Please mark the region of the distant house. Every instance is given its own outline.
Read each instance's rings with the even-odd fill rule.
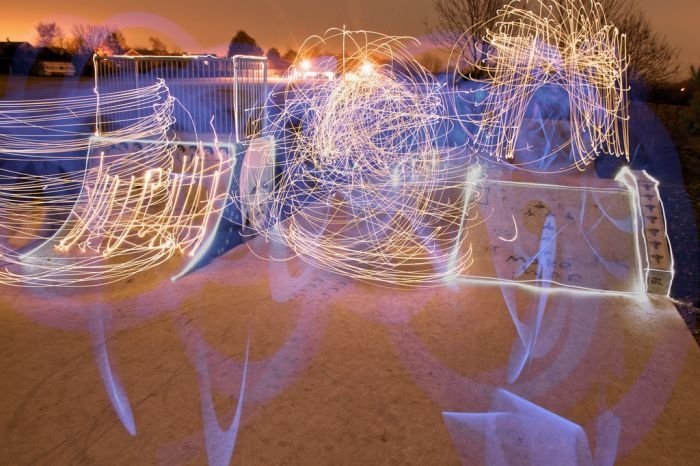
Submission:
[[[5,74],[29,74],[34,63],[38,52],[29,42],[13,42],[8,40],[4,42],[0,42],[0,73]]]
[[[43,76],[73,76],[77,73],[75,67],[72,62],[73,56],[64,49],[44,47],[38,50],[35,62],[31,70],[32,74]]]

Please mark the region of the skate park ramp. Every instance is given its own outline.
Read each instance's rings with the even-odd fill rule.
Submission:
[[[673,278],[673,260],[666,231],[664,211],[655,180],[645,173],[625,169],[614,179],[601,179],[583,174],[549,177],[545,183],[535,182],[536,177],[520,174],[514,177],[508,170],[491,169],[483,185],[479,201],[480,220],[471,231],[474,251],[474,264],[467,274],[470,278],[530,284],[536,283],[594,292],[668,294]]]

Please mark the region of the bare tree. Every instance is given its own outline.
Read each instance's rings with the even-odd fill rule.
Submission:
[[[42,48],[46,47],[59,48],[63,48],[65,39],[65,35],[61,27],[54,22],[47,23],[39,22],[35,27],[37,34],[36,46]]]
[[[119,29],[108,26],[84,24],[75,24],[72,29],[72,46],[73,52],[79,55],[91,55],[94,53],[119,54],[124,52],[126,48],[126,43],[124,35]]]
[[[700,68],[696,68],[691,65],[690,89],[692,96],[689,103],[689,107],[687,112],[684,116],[684,121],[688,132],[692,135],[700,135]]]
[[[74,24],[71,30],[72,39],[71,40],[71,48],[73,53],[86,55],[95,51],[100,45],[103,39],[102,35],[98,33],[98,27],[87,24]]]
[[[434,0],[434,7],[437,14],[437,23],[429,26],[434,41],[439,45],[448,49],[462,50],[464,60],[468,63],[476,63],[483,57],[484,53],[482,45],[488,23],[496,16],[498,11],[504,4],[505,0]]]
[[[122,54],[127,51],[127,45],[125,36],[122,31],[116,28],[107,27],[107,33],[102,49],[103,52],[111,55]]]
[[[637,81],[642,80],[652,84],[666,81],[675,76],[678,71],[677,50],[670,46],[663,36],[654,31],[640,5],[638,0],[597,0],[602,6],[608,21],[616,26],[627,38],[627,51],[630,63],[628,73],[631,80]]]

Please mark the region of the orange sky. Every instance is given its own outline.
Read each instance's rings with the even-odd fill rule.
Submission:
[[[147,45],[148,35],[157,35],[170,44],[191,53],[209,52],[224,53],[232,35],[239,29],[245,29],[265,48],[275,46],[284,51],[287,47],[296,48],[308,35],[321,33],[329,27],[341,27],[344,23],[349,29],[362,28],[389,34],[425,36],[425,21],[433,19],[432,0],[227,0],[121,0],[113,2],[95,2],[88,10],[84,0],[65,0],[61,1],[33,0],[26,2],[15,0],[4,0],[0,22],[0,38],[31,41],[34,37],[34,25],[39,21],[57,21],[67,30],[75,22],[108,23],[120,26],[125,32],[130,46]],[[666,35],[670,43],[679,49],[684,77],[691,63],[700,63],[700,0],[640,0],[654,26]]]

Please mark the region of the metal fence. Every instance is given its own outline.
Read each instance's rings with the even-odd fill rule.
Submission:
[[[241,142],[252,139],[264,130],[265,118],[265,103],[267,96],[267,61],[265,57],[237,56],[228,59],[209,56],[113,56],[109,57],[95,57],[96,87],[98,94],[118,91],[135,90],[152,84],[159,79],[163,79],[175,101],[173,113],[174,121],[172,128],[181,139],[212,139],[215,133],[219,140]],[[129,121],[149,111],[149,103],[145,101],[141,107],[123,108],[123,118],[102,119],[98,102],[98,123],[100,132],[105,134],[120,128],[121,121]]]

